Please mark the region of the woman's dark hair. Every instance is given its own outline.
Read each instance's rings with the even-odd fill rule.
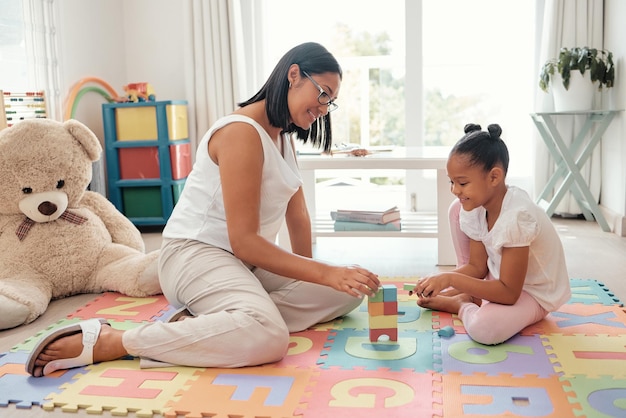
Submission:
[[[457,154],[469,156],[470,164],[481,166],[486,172],[499,164],[503,167],[505,174],[507,173],[509,162],[509,153],[506,145],[500,136],[502,132],[501,127],[497,124],[490,124],[487,132],[481,130],[481,126],[477,124],[467,124],[464,128],[465,135],[456,143],[450,152],[450,156]]]
[[[263,86],[254,96],[238,105],[242,107],[266,99],[265,108],[271,125],[282,129],[284,133],[296,133],[298,138],[306,144],[309,140],[315,147],[323,147],[324,151],[330,151],[332,144],[332,138],[330,112],[317,119],[309,129],[305,130],[290,122],[290,116],[287,99],[287,95],[289,88],[289,81],[287,76],[289,68],[292,64],[298,64],[302,77],[304,71],[310,75],[330,72],[339,74],[341,80],[342,70],[339,64],[332,54],[324,47],[317,43],[309,42],[298,45],[287,52],[279,61]]]

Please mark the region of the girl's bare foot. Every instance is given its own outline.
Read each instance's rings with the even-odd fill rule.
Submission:
[[[38,377],[43,376],[43,370],[46,364],[52,361],[73,358],[79,356],[83,349],[83,335],[79,331],[78,333],[60,338],[50,343],[39,355],[35,361],[35,367],[33,372],[33,376]],[[93,348],[93,363],[114,360],[124,357],[128,354],[122,343],[123,330],[117,330],[103,323],[98,338]]]
[[[442,311],[455,314],[459,312],[461,305],[468,303],[476,303],[474,299],[469,294],[460,293],[452,296],[438,295],[434,297],[426,298],[418,298],[417,304],[421,307],[433,310]]]

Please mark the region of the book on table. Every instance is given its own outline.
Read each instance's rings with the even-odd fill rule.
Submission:
[[[401,223],[400,218],[383,224],[363,222],[353,221],[344,221],[336,220],[334,223],[334,231],[401,231]]]
[[[397,206],[389,207],[386,206],[381,208],[372,208],[355,210],[339,209],[335,211],[331,211],[331,218],[335,221],[348,221],[369,223],[376,224],[386,224],[392,221],[401,220],[401,215]]]

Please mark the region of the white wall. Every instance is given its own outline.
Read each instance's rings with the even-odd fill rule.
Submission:
[[[151,83],[156,91],[157,100],[185,100],[185,81],[183,75],[184,66],[191,63],[185,63],[183,51],[185,39],[185,31],[190,29],[184,26],[184,6],[189,1],[151,0],[123,1],[124,28],[125,38],[125,74],[128,82],[137,82],[146,81]]]
[[[615,118],[602,139],[602,172],[601,205],[616,215],[613,220],[613,225],[616,233],[623,236],[626,232],[622,230],[623,219],[626,214],[626,115],[622,111]],[[617,59],[615,85],[609,95],[605,94],[604,101],[605,107],[620,109],[626,109],[626,45],[623,41],[626,37],[626,3],[622,0],[605,0],[605,18],[604,47],[612,52]]]
[[[86,77],[97,77],[107,82],[115,89],[119,91],[126,78],[124,72],[124,35],[120,17],[122,0],[86,2],[78,0],[66,0],[57,2],[59,9],[59,23],[57,28],[60,62],[60,75],[61,97],[66,100],[73,85]],[[96,93],[87,93],[78,103],[74,117],[89,126],[102,141],[103,138],[101,104],[107,102]],[[89,85],[98,86],[97,84],[90,83]]]
[[[150,82],[156,91],[157,100],[174,100],[185,99],[185,83],[182,74],[184,66],[183,57],[184,34],[183,9],[187,1],[149,0],[124,1],[120,0],[65,0],[57,2],[59,10],[58,40],[61,58],[60,73],[61,97],[66,98],[74,84],[87,77],[98,77],[112,86],[122,96],[123,86],[132,82]],[[93,130],[103,142],[101,105],[107,102],[96,93],[88,93],[79,101],[75,117]],[[95,87],[99,84],[89,83]]]

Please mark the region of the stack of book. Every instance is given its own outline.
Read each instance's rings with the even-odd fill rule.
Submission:
[[[356,210],[340,209],[335,211],[331,211],[331,217],[334,221],[334,231],[401,231],[401,217],[400,212],[396,205],[389,208]]]

